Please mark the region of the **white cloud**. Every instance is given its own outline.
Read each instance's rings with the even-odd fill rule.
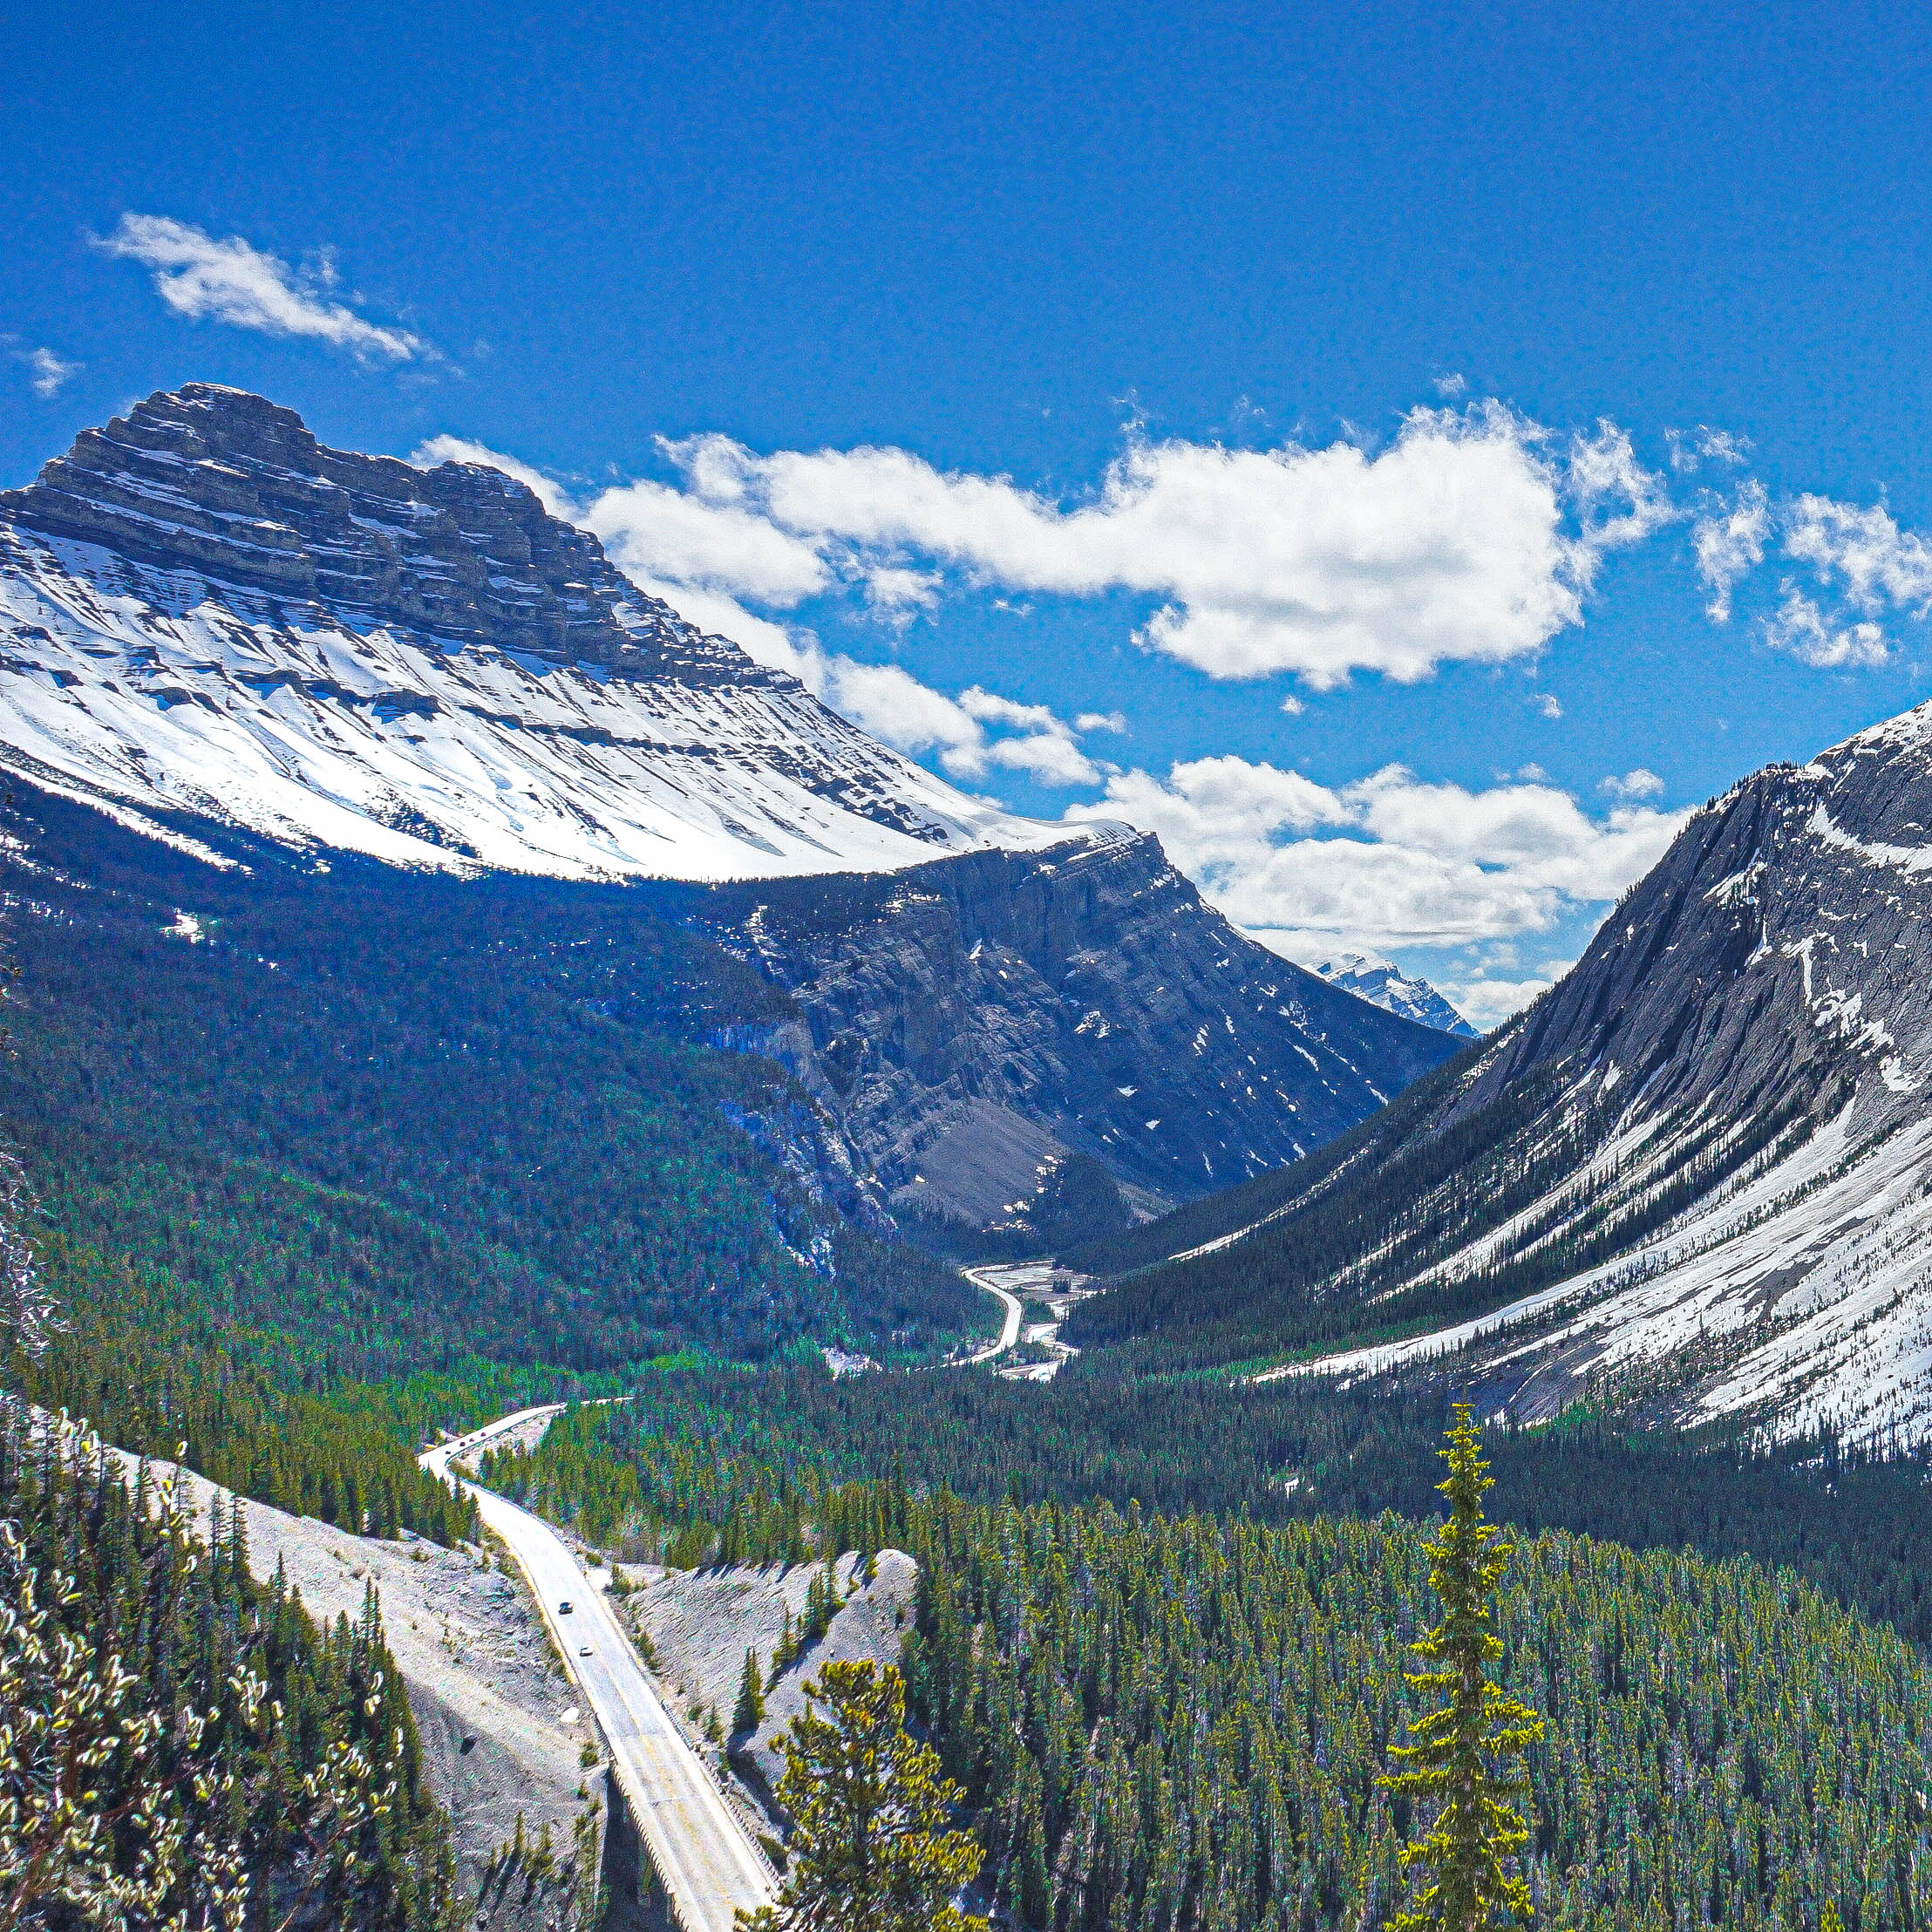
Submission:
[[[743,600],[783,611],[829,586],[833,574],[818,552],[720,492],[705,499],[646,480],[606,490],[588,503],[577,501],[555,479],[477,442],[441,434],[418,446],[411,459],[420,466],[452,461],[490,466],[527,485],[550,514],[594,531],[625,576],[708,633],[730,637],[762,665],[788,671],[827,704],[888,745],[912,755],[932,753],[955,779],[976,779],[994,767],[1018,771],[1051,787],[1097,784],[1108,770],[1086,756],[1078,740],[1091,731],[1124,731],[1122,714],[1083,713],[1070,725],[1046,706],[1023,704],[975,685],[954,698],[922,684],[897,664],[869,664],[823,649],[816,638],[754,613]],[[887,580],[875,601],[917,602],[925,594],[919,572],[879,570],[874,576]]]
[[[1707,460],[1736,468],[1744,465],[1752,446],[1751,439],[1700,424],[1694,431],[1666,430],[1671,468],[1681,473],[1694,473]]]
[[[1886,663],[1891,652],[1881,626],[1869,620],[1840,624],[1828,621],[1815,602],[1787,584],[1783,602],[1778,611],[1765,622],[1765,638],[1772,648],[1786,653],[1817,669],[1871,668]]]
[[[1785,549],[1793,558],[1811,564],[1823,584],[1842,585],[1847,601],[1864,614],[1874,616],[1888,605],[1909,609],[1922,617],[1932,608],[1932,548],[1915,532],[1902,531],[1883,506],[1861,507],[1806,493],[1791,504],[1785,519]]]
[[[1601,781],[1601,787],[1620,801],[1631,801],[1661,795],[1665,788],[1663,781],[1656,773],[1639,766],[1621,776],[1609,776]]]
[[[1572,438],[1568,475],[1569,492],[1582,517],[1583,534],[1577,549],[1576,570],[1586,588],[1596,559],[1603,551],[1640,542],[1677,516],[1663,477],[1646,470],[1636,457],[1628,432],[1607,421],[1601,421],[1594,436]]]
[[[1138,770],[1109,778],[1103,801],[1069,809],[1069,819],[1120,818],[1158,833],[1172,858],[1235,922],[1258,934],[1281,935],[1280,949],[1330,947],[1371,952],[1503,939],[1548,929],[1564,915],[1610,902],[1660,857],[1686,816],[1627,805],[1594,820],[1567,793],[1542,784],[1507,783],[1483,792],[1425,781],[1393,765],[1343,787],[1325,787],[1299,773],[1228,756],[1174,765],[1164,780]]]
[[[1484,969],[1469,976],[1443,980],[1439,990],[1480,1031],[1489,1031],[1547,991],[1572,962],[1547,962],[1543,973],[1519,979],[1507,979]]]
[[[105,253],[138,262],[153,270],[155,289],[170,309],[189,319],[212,318],[274,336],[317,339],[367,360],[411,361],[428,353],[427,344],[412,333],[372,323],[326,294],[337,279],[331,257],[324,251],[315,270],[302,272],[235,235],[221,240],[193,225],[161,216],[128,213],[111,235],[95,242]]]
[[[733,504],[712,502],[647,480],[606,491],[584,508],[579,520],[596,533],[620,567],[656,579],[721,590],[776,609],[788,609],[830,587],[833,574],[817,550],[751,511]]]
[[[45,346],[25,350],[15,350],[9,351],[29,368],[31,385],[36,396],[51,400],[84,365],[78,362],[65,360]]]
[[[1561,628],[1582,621],[1582,599],[1606,549],[1642,540],[1669,514],[1659,480],[1641,467],[1624,433],[1608,425],[1552,458],[1544,431],[1495,404],[1412,413],[1391,446],[1374,456],[1353,442],[1260,452],[1136,438],[1109,467],[1093,500],[1069,510],[1003,478],[942,472],[901,449],[759,454],[718,435],[665,446],[693,496],[759,514],[822,556],[842,555],[854,574],[910,568],[917,560],[1002,588],[1089,597],[1122,590],[1164,599],[1139,634],[1143,643],[1221,679],[1295,672],[1319,689],[1366,669],[1412,682],[1448,659],[1498,663],[1534,654]]]
[[[1711,499],[1693,525],[1692,539],[1699,577],[1711,592],[1705,610],[1713,622],[1726,622],[1731,615],[1731,593],[1735,582],[1762,562],[1772,519],[1765,486],[1754,479],[1746,479],[1730,500]]]
[[[1692,529],[1698,574],[1711,592],[1706,612],[1717,622],[1731,616],[1733,586],[1763,562],[1774,535],[1786,557],[1809,568],[1823,600],[1785,581],[1781,604],[1764,622],[1765,639],[1772,647],[1819,668],[1871,667],[1888,662],[1892,650],[1879,620],[1888,611],[1901,610],[1922,620],[1932,612],[1932,546],[1919,533],[1901,528],[1884,505],[1861,506],[1806,493],[1773,506],[1762,483],[1746,478],[1730,498],[1709,497]]]
[[[1564,714],[1562,704],[1554,695],[1548,693],[1533,694],[1532,700],[1541,716],[1548,721],[1560,721]]]

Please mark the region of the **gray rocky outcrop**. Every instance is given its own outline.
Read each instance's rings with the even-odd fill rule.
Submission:
[[[393,459],[334,450],[319,444],[295,412],[241,390],[192,383],[173,392],[159,391],[100,429],[87,429],[26,488],[0,493],[0,520],[36,533],[90,542],[137,562],[195,572],[243,590],[401,628],[454,645],[485,643],[560,664],[595,664],[619,677],[758,686],[794,682],[757,665],[729,640],[704,635],[659,600],[643,595],[609,562],[596,537],[549,515],[529,486],[488,466],[449,462],[425,470]]]

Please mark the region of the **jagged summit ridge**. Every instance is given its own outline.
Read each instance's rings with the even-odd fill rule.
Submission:
[[[1477,1030],[1427,981],[1402,973],[1391,962],[1350,952],[1315,963],[1310,969],[1327,982],[1387,1010],[1460,1038],[1472,1039],[1479,1037]]]
[[[673,676],[682,683],[797,687],[786,675],[758,666],[729,640],[705,636],[660,601],[641,594],[609,563],[595,537],[550,516],[527,485],[482,466],[446,463],[432,468],[322,446],[295,412],[246,391],[194,383],[147,398],[100,430],[86,430],[24,490],[0,493],[0,518],[29,531],[95,544],[130,561],[200,573],[211,582],[259,594],[296,616],[305,608],[421,635],[447,646],[486,644],[563,665],[595,664],[630,678]]]
[[[1037,848],[1089,833],[1018,818],[957,791],[831,712],[787,673],[759,665],[729,639],[706,636],[621,575],[592,536],[548,515],[526,486],[477,465],[414,466],[326,448],[291,411],[239,391],[196,384],[152,397],[46,466],[34,485],[0,494],[0,769],[155,831],[154,813],[213,819],[299,846],[361,852],[391,863],[526,871],[568,878],[740,878],[899,867],[954,851]]]

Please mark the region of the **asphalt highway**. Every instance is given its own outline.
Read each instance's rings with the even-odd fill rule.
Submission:
[[[682,1932],[731,1932],[735,1913],[774,1902],[775,1885],[761,1854],[705,1765],[685,1740],[663,1704],[602,1590],[593,1586],[570,1549],[547,1523],[509,1500],[461,1478],[474,1494],[482,1520],[507,1544],[527,1576],[568,1667],[600,1724],[612,1754],[615,1773]],[[447,1478],[452,1459],[474,1455],[494,1439],[538,1417],[556,1412],[561,1405],[518,1412],[479,1431],[429,1450],[420,1459],[426,1470]]]
[[[983,1364],[1013,1350],[1019,1339],[1024,1306],[1017,1296],[988,1279],[984,1270],[969,1267],[963,1269],[964,1276],[1003,1303],[1004,1316],[1002,1333],[997,1340],[972,1354],[967,1360],[972,1364]]]

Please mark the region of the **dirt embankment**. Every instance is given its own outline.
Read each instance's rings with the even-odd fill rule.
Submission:
[[[918,1566],[905,1553],[889,1548],[878,1553],[869,1583],[856,1556],[841,1556],[835,1568],[840,1594],[852,1593],[836,1611],[827,1633],[771,1683],[772,1668],[788,1607],[794,1629],[801,1624],[815,1564],[680,1572],[630,1567],[624,1574],[639,1587],[624,1602],[632,1629],[647,1634],[666,1697],[694,1739],[702,1735],[702,1721],[688,1715],[694,1704],[716,1711],[721,1726],[730,1729],[747,1648],[756,1650],[766,1683],[766,1718],[750,1740],[738,1740],[731,1767],[741,1786],[768,1813],[772,1791],[784,1766],[778,1736],[804,1708],[803,1687],[831,1660],[868,1658],[881,1663],[897,1663],[903,1637],[912,1625]],[[716,1763],[724,1752],[709,1745],[705,1753]]]
[[[214,1499],[242,1513],[252,1571],[267,1581],[280,1564],[305,1608],[319,1622],[360,1616],[370,1585],[378,1592],[385,1632],[418,1722],[432,1791],[450,1813],[465,1886],[475,1895],[492,1855],[514,1835],[520,1812],[527,1844],[548,1828],[560,1861],[571,1853],[573,1827],[588,1801],[602,1807],[602,1750],[588,1766],[581,1761],[584,1745],[597,1744],[595,1729],[552,1651],[521,1575],[500,1548],[446,1550],[405,1533],[396,1541],[377,1541],[228,1494],[192,1470],[182,1469],[180,1496],[205,1534]],[[520,1883],[492,1901],[481,1923],[505,1928],[523,1923]],[[131,1477],[139,1459],[117,1449],[111,1452]],[[150,1463],[150,1480],[170,1477],[174,1465]]]

